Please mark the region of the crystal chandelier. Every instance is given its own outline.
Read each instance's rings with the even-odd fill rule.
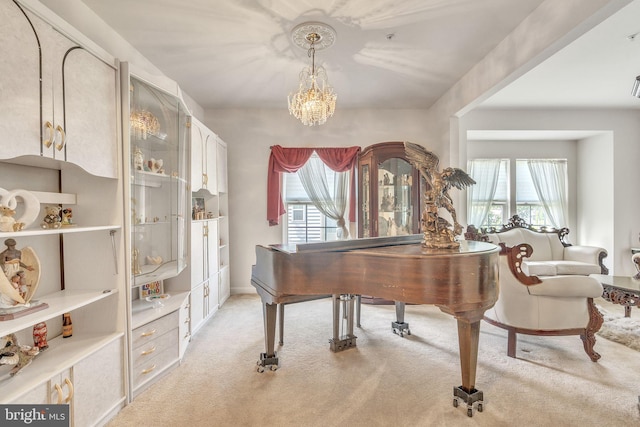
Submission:
[[[315,65],[315,48],[321,49],[331,46],[335,40],[335,30],[323,23],[305,23],[296,26],[292,32],[293,41],[301,47],[309,45],[308,54],[312,61],[310,67],[304,67],[299,76],[299,86],[297,92],[288,94],[288,105],[290,114],[300,120],[304,125],[311,126],[323,124],[334,114],[337,96],[332,88],[328,83],[328,78],[324,67]]]

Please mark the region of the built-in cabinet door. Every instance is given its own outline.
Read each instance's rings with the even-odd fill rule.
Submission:
[[[123,354],[124,348],[122,339],[117,339],[100,350],[85,358],[73,366],[73,384],[74,388],[73,405],[73,425],[77,427],[92,426],[102,420],[120,403],[124,402],[125,394]],[[118,376],[113,373],[120,373]]]
[[[215,220],[207,221],[205,235],[206,233],[207,248],[206,257],[207,261],[206,268],[206,277],[209,278],[217,274],[219,268],[218,247],[219,243],[218,222]]]
[[[112,142],[117,141],[117,126],[116,95],[117,91],[116,68],[100,60],[29,11],[18,6],[13,1],[2,1],[0,5],[0,16],[4,17],[0,32],[0,42],[3,47],[3,59],[0,63],[0,75],[2,79],[2,96],[0,100],[0,132],[3,136],[0,153],[1,158],[9,159],[26,155],[32,155],[72,162],[94,175],[113,178],[118,178],[118,146]]]
[[[227,146],[223,141],[218,139],[217,148],[217,187],[219,193],[225,193],[228,191],[227,174]]]
[[[201,285],[194,288],[191,293],[191,310],[190,314],[191,320],[191,333],[194,334],[199,328],[203,322],[205,317],[205,310],[204,306],[205,298],[205,283],[201,284]]]
[[[190,126],[191,148],[191,188],[192,192],[197,192],[203,188],[204,180],[203,163],[204,137],[203,130],[198,121],[192,117]]]
[[[192,221],[191,226],[191,252],[190,256],[191,262],[191,287],[193,288],[202,284],[205,279],[205,221]]]
[[[0,156],[6,159],[13,158],[26,154],[40,155],[41,141],[40,126],[40,52],[36,35],[22,10],[11,1],[1,1],[0,6],[0,16],[2,20],[0,27],[0,45],[2,45],[2,59],[0,63],[0,76],[2,80],[0,102],[0,133],[3,137],[0,141]]]
[[[213,132],[209,131],[205,138],[203,158],[204,160],[205,187],[209,192],[210,194],[214,195],[218,193],[217,180],[218,180],[217,173],[217,137]]]
[[[66,160],[80,166],[92,175],[115,178],[118,176],[118,146],[112,142],[117,139],[117,109],[116,104],[117,70],[94,56],[83,48],[73,48],[66,53],[63,62],[64,96],[64,121],[65,139],[62,150]],[[55,149],[59,150],[62,143],[57,143]]]

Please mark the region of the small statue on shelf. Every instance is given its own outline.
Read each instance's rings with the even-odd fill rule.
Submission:
[[[18,222],[15,220],[14,216],[16,213],[16,211],[6,206],[0,206],[0,231],[7,232],[15,231],[19,231],[23,229],[25,225],[24,223]]]
[[[76,225],[73,221],[73,212],[71,208],[63,208],[61,212],[61,226],[64,227],[72,227]]]
[[[36,347],[41,351],[42,351],[48,348],[47,335],[48,332],[46,322],[40,322],[33,326],[33,330],[34,346]]]
[[[133,158],[134,170],[138,170],[140,171],[144,170],[144,158],[143,153],[140,148],[136,147],[133,153]]]
[[[58,206],[45,206],[45,216],[40,226],[44,229],[57,229],[61,227],[62,223],[60,215],[62,208]]]
[[[11,377],[15,375],[30,364],[39,352],[39,348],[34,346],[19,345],[15,334],[11,334],[0,338],[0,365],[14,365],[10,372]]]
[[[139,262],[139,250],[135,248],[132,252],[132,274],[137,275],[141,274],[142,272]]]
[[[21,305],[28,307],[30,302],[34,295],[40,280],[40,263],[38,258],[32,248],[28,247],[19,250],[15,248],[17,243],[14,239],[10,238],[5,240],[5,244],[7,249],[0,253],[0,266],[2,270],[0,274],[0,308],[9,308]]]

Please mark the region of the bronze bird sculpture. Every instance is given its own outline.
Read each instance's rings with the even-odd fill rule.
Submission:
[[[463,169],[447,167],[440,172],[439,167],[439,159],[434,153],[415,143],[405,142],[404,146],[406,155],[410,164],[416,168],[427,183],[427,188],[425,192],[425,208],[422,215],[422,226],[424,237],[423,246],[430,248],[458,248],[460,243],[456,241],[456,236],[462,233],[463,228],[458,222],[452,199],[448,191],[454,188],[462,190],[476,183]],[[444,208],[450,215],[454,225],[439,215],[440,208]]]

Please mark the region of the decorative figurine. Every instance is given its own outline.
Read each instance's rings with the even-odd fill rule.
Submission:
[[[14,216],[16,213],[16,211],[6,206],[0,206],[0,231],[7,232],[15,231],[19,231],[23,229],[25,225],[24,223],[18,222],[15,220]]]
[[[143,153],[140,148],[136,147],[133,154],[133,158],[134,170],[140,170],[140,171],[144,170],[144,160]]]
[[[0,265],[3,274],[0,274],[0,308],[7,308],[14,307],[18,305],[28,306],[39,284],[40,278],[40,263],[38,257],[32,248],[28,247],[18,250],[15,247],[17,243],[14,239],[10,238],[5,240],[5,244],[7,249],[0,253]]]
[[[73,213],[71,208],[63,208],[61,212],[61,226],[64,227],[72,227],[76,225],[73,221]]]
[[[452,199],[448,193],[450,189],[454,187],[461,190],[476,183],[473,179],[461,169],[449,167],[440,172],[438,169],[439,159],[435,154],[416,144],[405,141],[404,145],[408,160],[420,173],[427,183],[428,187],[425,193],[425,208],[423,212],[421,222],[424,235],[423,246],[429,248],[457,248],[461,245],[455,238],[464,230],[458,222]],[[453,225],[448,221],[440,216],[439,209],[444,208],[450,215],[453,221]]]
[[[11,334],[0,338],[0,365],[15,365],[10,372],[10,376],[14,376],[31,363],[34,357],[39,354],[39,348],[25,345],[18,345],[16,334]]]
[[[141,274],[142,273],[139,262],[139,250],[135,248],[132,252],[132,274],[137,275]]]
[[[48,348],[47,335],[48,329],[47,331],[47,326],[45,322],[40,322],[33,326],[33,332],[34,346],[38,348],[41,352],[42,351]]]
[[[57,229],[61,227],[61,216],[60,218],[61,207],[57,206],[45,206],[45,211],[46,215],[41,223],[41,227],[44,229]]]
[[[632,261],[637,271],[637,273],[632,277],[635,279],[636,279],[640,280],[640,253],[636,253],[632,255]]]
[[[152,257],[154,256],[147,256],[146,259],[147,264],[150,265],[161,265],[163,261],[163,258],[160,256]]]

